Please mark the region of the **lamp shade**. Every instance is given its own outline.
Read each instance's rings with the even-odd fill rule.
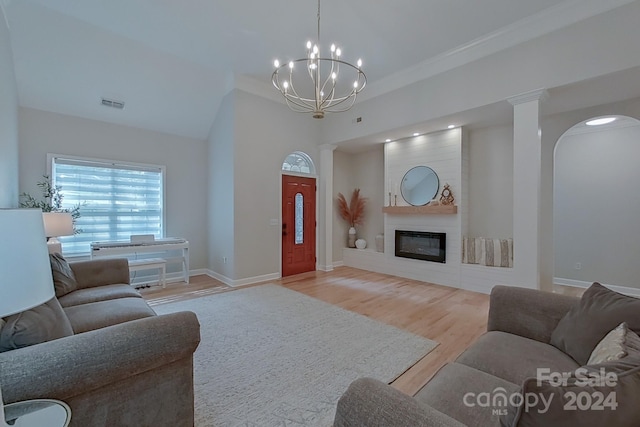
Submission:
[[[39,305],[54,297],[54,287],[44,230],[42,212],[38,209],[0,209],[0,235],[2,240],[0,246],[0,318],[24,311]]]
[[[74,234],[72,214],[64,212],[46,212],[42,214],[44,222],[44,228],[46,237],[55,237],[72,235]]]

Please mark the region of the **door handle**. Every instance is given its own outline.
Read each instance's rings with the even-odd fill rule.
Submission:
[[[286,228],[286,223],[283,223],[282,226],[282,236],[286,236],[287,235]]]

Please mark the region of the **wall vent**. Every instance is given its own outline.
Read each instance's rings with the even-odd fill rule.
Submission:
[[[123,101],[119,101],[103,98],[101,100],[101,104],[104,106],[110,107],[118,109],[123,109],[125,104]]]

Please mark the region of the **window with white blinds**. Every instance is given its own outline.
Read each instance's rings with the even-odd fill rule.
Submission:
[[[90,253],[90,242],[98,241],[129,240],[132,234],[152,234],[157,238],[163,237],[164,217],[164,166],[110,162],[105,160],[85,159],[51,155],[52,172],[51,176],[54,185],[60,186],[64,208],[72,208],[80,203],[81,216],[76,221],[76,228],[81,231],[73,236],[60,237],[65,255],[85,255]]]

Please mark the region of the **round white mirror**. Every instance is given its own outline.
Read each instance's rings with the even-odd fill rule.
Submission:
[[[425,205],[433,199],[437,193],[439,188],[439,180],[437,174],[430,168],[426,166],[418,166],[409,170],[403,177],[400,188],[402,196],[407,203],[414,206],[420,206]]]

